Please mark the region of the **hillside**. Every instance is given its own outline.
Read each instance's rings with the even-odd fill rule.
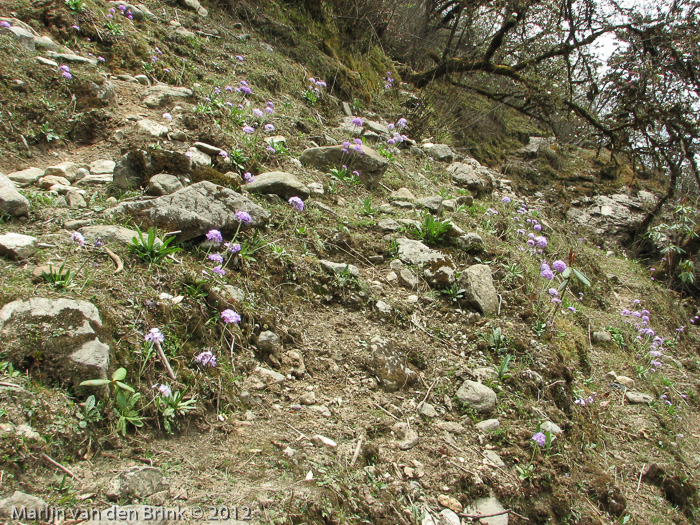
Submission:
[[[613,167],[603,153],[544,138],[542,129],[506,108],[438,83],[419,90],[401,81],[401,69],[378,47],[347,49],[336,29],[291,4],[167,2],[43,1],[7,0],[0,8],[0,99],[2,103],[0,178],[0,519],[4,523],[290,523],[455,524],[459,523],[686,524],[697,523],[700,456],[700,337],[698,304],[672,291],[654,269],[628,256],[622,244],[657,200],[659,182],[635,179],[625,166]]]

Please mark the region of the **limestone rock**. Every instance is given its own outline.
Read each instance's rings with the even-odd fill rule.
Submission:
[[[184,7],[196,13],[201,17],[208,17],[208,11],[202,6],[198,0],[179,0],[179,4]]]
[[[471,506],[466,509],[466,513],[472,515],[485,515],[483,516],[498,514],[505,511],[504,507],[500,503],[494,496],[484,498],[480,498],[474,501]],[[483,525],[508,525],[509,521],[508,513],[504,513],[496,516],[480,519],[479,523]]]
[[[281,359],[281,355],[283,349],[281,341],[278,335],[271,331],[262,331],[258,337],[257,345],[259,350],[264,354],[274,356],[277,360]]]
[[[31,184],[37,181],[44,174],[44,170],[35,167],[31,167],[24,170],[13,172],[6,176],[16,184],[22,185],[26,185]]]
[[[89,167],[86,165],[69,162],[63,162],[61,163],[47,168],[44,172],[44,177],[50,176],[54,176],[65,179],[71,184],[84,177],[86,175],[79,170]]]
[[[484,315],[495,315],[498,310],[498,295],[493,284],[491,268],[488,265],[479,264],[468,267],[460,276],[459,283],[461,288],[465,289],[465,298],[471,305]]]
[[[480,422],[475,425],[478,429],[484,432],[488,432],[496,430],[500,427],[500,421],[497,419],[488,419]]]
[[[39,512],[48,510],[49,504],[42,499],[35,496],[18,491],[15,491],[12,495],[0,500],[0,516],[7,517],[11,517],[13,509],[19,509],[24,508],[30,511]]]
[[[651,395],[635,391],[628,390],[625,393],[626,398],[630,404],[648,404],[652,403],[654,399]]]
[[[101,378],[106,378],[110,362],[110,348],[99,340],[98,335],[102,330],[102,322],[97,308],[91,302],[66,299],[32,298],[27,300],[19,300],[8,303],[0,311],[0,337],[6,346],[5,350],[10,360],[18,366],[22,363],[34,362],[38,369],[58,383],[71,383],[76,388],[82,380]]]
[[[113,501],[129,501],[142,499],[152,494],[169,489],[169,484],[159,469],[154,467],[144,466],[138,466],[129,468],[121,472],[114,477],[105,491],[107,498]]]
[[[360,179],[369,189],[377,185],[383,176],[389,165],[389,161],[367,146],[363,146],[363,155],[351,150],[348,154],[342,151],[342,145],[310,148],[305,150],[300,157],[300,161],[305,165],[322,169],[337,168],[343,165],[347,165],[350,171],[357,170],[360,174]]]
[[[89,168],[90,174],[96,175],[105,174],[113,174],[116,164],[113,160],[97,160],[90,163]]]
[[[168,127],[152,120],[148,119],[141,119],[136,122],[137,129],[141,132],[156,138],[160,138],[165,136],[168,133],[169,129]]]
[[[285,376],[279,373],[269,369],[262,367],[256,367],[253,372],[265,381],[271,381],[275,383],[280,384],[285,381]]]
[[[433,418],[438,417],[438,413],[433,405],[429,403],[423,403],[418,410],[419,414],[420,414],[426,417]]]
[[[549,432],[554,435],[561,434],[563,431],[557,424],[550,421],[544,421],[540,426],[540,430],[543,432]]]
[[[389,200],[395,200],[412,202],[416,200],[416,198],[413,194],[408,188],[403,187],[393,191],[389,196]]]
[[[475,159],[471,159],[467,162],[456,162],[450,165],[447,170],[456,185],[467,189],[477,196],[491,193],[493,186],[493,177],[488,169],[482,166]]]
[[[360,273],[358,268],[351,264],[342,263],[338,263],[326,260],[319,260],[319,264],[329,273],[338,274],[345,272],[349,275],[356,278],[360,278]]]
[[[381,387],[386,391],[391,392],[410,386],[418,379],[418,374],[408,366],[404,357],[398,352],[393,342],[378,336],[371,338],[370,345],[371,359],[370,366],[372,373],[379,379]]]
[[[432,287],[439,289],[444,289],[449,287],[455,283],[455,272],[451,264],[445,264],[442,262],[438,262],[434,263],[430,263],[426,264],[423,273],[426,280]]]
[[[79,208],[87,208],[87,203],[83,195],[78,191],[69,191],[66,195],[66,201],[69,207],[74,209]]]
[[[592,333],[591,338],[592,343],[596,344],[603,343],[607,343],[613,341],[610,333],[606,331],[598,331]]]
[[[99,225],[84,226],[79,229],[80,233],[84,235],[87,240],[92,241],[100,239],[106,243],[121,243],[131,245],[134,237],[138,238],[138,232],[122,226],[98,224]],[[160,242],[158,238],[155,242]]]
[[[14,216],[28,216],[29,208],[29,201],[22,195],[18,192],[13,182],[2,173],[0,173],[0,214],[4,214]]]
[[[589,227],[597,234],[612,237],[617,240],[622,240],[635,232],[645,215],[646,204],[625,194],[614,194],[609,196],[601,195],[596,196],[583,207],[581,202],[576,206],[572,206],[567,212],[567,218],[576,224]]]
[[[10,258],[19,260],[31,257],[37,250],[37,239],[32,236],[15,233],[7,233],[0,236],[0,256],[6,256]]]
[[[423,150],[428,156],[433,157],[434,160],[445,162],[451,162],[454,158],[454,154],[448,145],[444,144],[439,144],[427,143],[423,145]]]
[[[157,85],[146,89],[144,103],[148,108],[156,108],[164,106],[173,99],[187,99],[193,96],[193,92],[191,89],[183,87],[173,87],[166,85]]]
[[[179,178],[173,175],[163,173],[152,176],[149,181],[146,191],[147,195],[158,196],[168,195],[183,188],[183,185]]]
[[[458,390],[456,396],[460,403],[475,410],[480,413],[489,413],[495,410],[497,402],[497,395],[492,389],[480,383],[468,380],[466,380]]]
[[[419,440],[419,435],[404,422],[399,422],[392,426],[392,430],[396,433],[399,440],[398,445],[401,450],[409,450],[417,445]]]
[[[421,266],[427,263],[437,262],[449,266],[453,266],[448,256],[439,251],[431,249],[419,241],[403,238],[397,239],[398,249],[398,256],[404,263]]]
[[[268,194],[273,194],[278,195],[287,201],[290,197],[296,196],[306,201],[310,194],[309,188],[302,183],[291,173],[274,171],[276,172],[268,172],[257,175],[253,181],[245,185],[245,190],[251,193]]]
[[[168,231],[179,231],[176,237],[180,241],[192,239],[204,235],[211,229],[218,229],[225,235],[233,235],[238,229],[262,227],[267,223],[269,216],[268,212],[237,192],[207,181],[202,181],[167,195],[155,199],[122,203],[111,209],[110,214],[125,214],[133,217],[145,228],[152,226]],[[252,217],[249,225],[242,224],[235,217],[236,211],[245,211]]]

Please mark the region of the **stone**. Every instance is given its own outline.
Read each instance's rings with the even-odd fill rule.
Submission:
[[[264,354],[275,356],[278,360],[281,358],[283,348],[282,343],[278,335],[271,331],[262,331],[258,337],[257,345],[259,350]]]
[[[62,163],[46,168],[44,172],[44,177],[53,176],[67,180],[69,184],[71,184],[80,178],[84,177],[86,173],[80,172],[78,171],[81,169],[87,168],[87,165],[70,162],[62,162]]]
[[[142,85],[147,86],[151,86],[151,82],[148,76],[144,75],[140,74],[142,75],[134,75],[133,80]]]
[[[438,503],[443,506],[455,512],[461,512],[462,508],[462,504],[455,498],[445,494],[440,494],[438,497]]]
[[[157,122],[153,121],[149,119],[142,119],[138,121],[137,120],[136,125],[139,131],[156,138],[164,137],[168,133],[169,129],[168,127]]]
[[[459,517],[453,510],[449,509],[443,509],[439,514],[439,520],[438,525],[462,525]]]
[[[651,395],[631,390],[627,390],[625,393],[626,398],[630,404],[648,404],[653,403],[654,399]]]
[[[322,435],[318,434],[311,438],[311,441],[318,446],[323,445],[332,448],[337,448],[337,443],[333,440]]]
[[[459,423],[456,422],[440,421],[437,423],[437,427],[441,430],[457,435],[463,435],[466,431],[465,427]]]
[[[454,159],[454,154],[448,145],[444,144],[439,144],[427,143],[422,146],[424,152],[435,160],[445,162],[452,162]]]
[[[96,58],[85,57],[71,53],[64,53],[49,51],[45,53],[50,57],[59,62],[66,62],[74,64],[83,64],[92,66],[96,66],[98,62]]]
[[[36,56],[38,57],[35,57],[36,61],[43,65],[50,66],[48,67],[56,68],[58,67],[58,63],[45,57],[40,56]]]
[[[11,517],[14,509],[19,510],[23,508],[29,511],[33,511],[38,513],[44,511],[50,511],[48,503],[38,497],[18,491],[15,491],[12,495],[0,500],[0,516],[7,517]]]
[[[23,363],[32,362],[36,368],[59,384],[69,384],[73,387],[82,389],[80,382],[89,379],[106,378],[110,362],[110,348],[99,340],[98,334],[102,332],[102,322],[97,308],[90,302],[62,298],[54,299],[40,297],[10,302],[0,309],[0,337],[3,341],[9,360],[19,366]]]
[[[191,161],[193,165],[202,166],[212,166],[212,160],[211,156],[210,156],[199,149],[194,147],[190,147],[186,154]]]
[[[399,422],[393,425],[392,430],[396,433],[399,440],[398,445],[401,450],[408,450],[414,447],[418,444],[419,438],[418,434],[404,422]]]
[[[554,435],[560,434],[564,431],[556,424],[550,421],[545,421],[539,425],[542,432],[549,432]]]
[[[395,201],[397,200],[402,201],[407,201],[412,202],[416,200],[416,198],[413,194],[408,188],[403,187],[394,191],[389,195],[389,199]]]
[[[154,467],[146,466],[137,466],[131,467],[121,472],[114,477],[105,490],[105,494],[108,499],[112,501],[128,501],[139,500],[156,493],[169,489],[169,484],[159,469]]]
[[[492,465],[500,468],[504,468],[506,466],[500,456],[495,452],[491,450],[486,450],[482,452],[485,458],[485,462]]]
[[[468,303],[481,313],[488,316],[495,315],[498,311],[498,306],[499,302],[497,293],[493,283],[491,268],[487,265],[482,264],[479,264],[468,267],[460,276],[459,281],[459,286],[465,290],[465,298]]]
[[[179,178],[173,175],[163,173],[152,176],[149,181],[146,190],[146,194],[154,196],[159,196],[168,195],[183,188],[184,187]]]
[[[482,525],[508,525],[509,521],[509,514],[504,512],[506,509],[502,506],[497,498],[492,496],[484,498],[480,498],[474,501],[471,506],[466,509],[466,514],[473,515],[477,515],[492,516],[490,517],[480,519],[478,523]],[[494,517],[493,514],[500,514]]]
[[[178,241],[188,240],[204,235],[213,228],[219,230],[225,235],[232,235],[240,229],[264,227],[270,217],[268,212],[247,198],[232,190],[207,181],[203,181],[186,187],[171,194],[153,199],[121,203],[107,212],[111,215],[123,214],[131,216],[144,228],[155,226],[166,231],[179,231],[176,237]],[[249,225],[242,224],[235,217],[236,211],[245,211],[252,217]]]
[[[342,263],[338,263],[326,260],[319,260],[319,263],[322,267],[325,270],[329,273],[336,274],[341,274],[344,272],[353,277],[358,278],[360,277],[360,273],[358,268],[351,264]]]
[[[19,26],[14,25],[9,28],[0,27],[0,35],[10,35],[22,45],[22,46],[31,51],[35,51],[35,38],[33,34],[29,31]]]
[[[418,410],[419,414],[420,414],[426,417],[433,418],[438,417],[438,413],[433,405],[429,403],[423,403]]]
[[[610,333],[606,331],[598,331],[591,334],[591,340],[593,344],[607,343],[613,341]]]
[[[423,275],[427,282],[433,287],[439,289],[444,289],[449,287],[456,282],[455,271],[450,265],[440,263],[432,263],[426,264],[423,273]]]
[[[321,195],[325,194],[323,185],[324,184],[315,182],[313,183],[308,184],[308,187],[311,193],[317,195]]]
[[[462,248],[468,251],[476,252],[484,250],[484,242],[481,236],[476,233],[470,232],[462,236],[457,239],[457,244]]]
[[[279,384],[283,383],[285,380],[285,376],[275,371],[262,367],[257,366],[253,371],[253,373],[259,376],[264,380],[272,381],[273,382]]]
[[[7,175],[8,178],[16,184],[22,185],[26,185],[31,184],[37,181],[44,174],[44,170],[35,167],[31,167],[24,170],[14,172]]]
[[[177,38],[186,39],[184,40],[195,38],[196,34],[193,32],[181,26],[178,26],[173,32],[173,36]]]
[[[0,236],[0,256],[5,256],[12,259],[18,260],[27,259],[36,253],[37,249],[37,239],[32,236],[15,233],[7,233]]]
[[[646,205],[639,201],[625,194],[614,194],[609,196],[603,195],[598,195],[584,204],[580,201],[577,206],[572,206],[566,213],[568,219],[575,224],[590,227],[594,233],[618,241],[623,241],[636,231],[644,218]]]
[[[174,99],[188,99],[193,96],[193,92],[191,89],[183,87],[173,87],[166,85],[156,85],[147,89],[145,93],[144,104],[150,108],[159,108],[169,103]]]
[[[431,249],[426,246],[422,242],[405,238],[400,238],[396,240],[398,247],[398,257],[405,263],[421,266],[427,263],[431,263],[435,262],[446,265],[453,266],[448,256],[439,251]]]
[[[497,419],[488,419],[480,422],[475,425],[478,429],[484,432],[489,432],[497,430],[500,426],[500,421]]]
[[[416,276],[407,268],[402,268],[397,275],[399,284],[406,288],[413,290],[417,288],[420,282]]]
[[[378,221],[377,226],[384,232],[397,232],[400,228],[400,224],[393,219],[389,218],[385,218]]]
[[[198,0],[178,0],[178,2],[181,6],[190,10],[194,12],[201,17],[208,17],[208,11],[202,6]]]
[[[309,410],[316,412],[327,418],[333,417],[332,416],[331,410],[326,407],[327,406],[319,405],[311,405],[313,406],[309,406]]]
[[[310,148],[303,151],[299,159],[304,165],[322,169],[337,168],[343,165],[347,165],[350,171],[357,170],[360,174],[360,181],[370,189],[375,187],[380,181],[389,166],[390,162],[368,146],[364,146],[362,155],[352,150],[348,153],[342,151],[342,145],[329,146]]]
[[[120,243],[128,245],[133,244],[132,239],[138,236],[138,232],[122,226],[99,224],[80,227],[79,232],[85,237],[88,242],[93,242],[98,239],[100,239],[107,244],[114,243]],[[157,238],[155,242],[161,242]]]
[[[66,195],[66,201],[69,207],[74,209],[79,208],[87,208],[87,203],[85,199],[81,193],[77,191],[69,191]]]
[[[378,336],[374,336],[370,342],[370,362],[369,366],[373,374],[377,377],[380,382],[380,386],[386,391],[391,392],[410,386],[416,382],[418,378],[418,374],[409,367],[404,356],[397,350],[394,342]]]
[[[617,376],[616,381],[620,384],[626,388],[630,389],[634,389],[635,387],[635,382],[633,379],[626,376]]]
[[[467,189],[475,195],[490,194],[493,188],[493,177],[489,174],[489,170],[480,165],[479,163],[473,160],[467,163],[456,162],[450,165],[447,170],[450,175],[453,182],[458,186]]]
[[[492,389],[480,383],[468,380],[466,380],[458,390],[456,396],[459,402],[466,407],[471,408],[479,413],[486,414],[494,411],[497,403],[497,395]]]
[[[442,197],[438,196],[431,196],[418,199],[415,201],[417,205],[428,210],[430,212],[437,215],[441,213],[443,207],[442,205],[443,201]]]
[[[299,403],[303,405],[310,406],[315,404],[316,402],[316,394],[312,391],[301,395],[299,399]]]
[[[497,373],[494,368],[484,367],[479,367],[472,370],[472,374],[475,379],[480,382],[484,382],[486,381],[493,380],[497,377]]]
[[[29,201],[22,195],[18,192],[13,182],[6,176],[2,173],[0,173],[0,215],[4,214],[12,216],[28,216],[29,212]]]
[[[382,300],[378,300],[375,305],[375,309],[382,314],[387,315],[391,314],[392,310],[392,307],[386,302]]]
[[[278,195],[286,201],[291,197],[296,196],[305,201],[310,195],[310,189],[302,183],[292,174],[285,172],[274,171],[276,172],[268,172],[257,175],[253,181],[245,185],[245,190],[250,193],[267,194],[271,194]]]
[[[59,45],[55,42],[48,36],[40,36],[34,38],[35,49],[54,51],[59,51]]]
[[[42,189],[50,190],[52,186],[57,185],[68,187],[70,186],[70,182],[63,177],[55,175],[50,175],[39,178],[36,185]]]

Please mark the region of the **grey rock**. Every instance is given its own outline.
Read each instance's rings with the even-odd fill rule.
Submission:
[[[439,263],[430,263],[425,265],[423,273],[425,280],[433,287],[439,289],[444,289],[449,287],[454,284],[456,279],[454,270],[450,265]]]
[[[106,497],[112,501],[126,501],[139,500],[158,492],[169,489],[169,484],[159,469],[154,467],[146,466],[138,466],[136,467],[131,467],[121,472],[114,477],[105,491]]]
[[[455,422],[439,421],[436,426],[441,430],[457,435],[463,435],[466,431],[465,427],[459,423]]]
[[[482,452],[484,456],[487,461],[494,466],[502,468],[506,466],[500,456],[495,452],[491,450],[486,450]]]
[[[6,176],[2,173],[0,173],[0,214],[4,214],[14,216],[28,216],[29,210],[29,201],[22,195],[18,192],[13,182]]]
[[[62,62],[66,62],[76,64],[82,64],[94,66],[97,65],[98,62],[96,58],[91,58],[85,57],[71,53],[63,53],[48,51],[45,53],[50,57],[57,61]]]
[[[346,272],[351,276],[356,278],[360,278],[360,273],[358,268],[352,264],[342,263],[338,263],[326,260],[319,260],[319,263],[322,267],[325,270],[329,273],[336,274],[340,274]]]
[[[185,39],[185,40],[195,38],[196,34],[193,32],[181,26],[178,26],[173,32],[173,36],[176,38]]]
[[[119,243],[131,245],[133,238],[138,238],[138,232],[122,226],[98,224],[96,225],[80,227],[79,232],[89,241],[100,239],[106,243]],[[160,242],[158,238],[155,242]]]
[[[431,249],[419,241],[403,238],[397,239],[398,249],[398,256],[404,263],[420,266],[429,263],[439,263],[442,265],[453,266],[448,256],[439,251]]]
[[[484,367],[479,367],[472,370],[472,374],[477,381],[483,382],[495,379],[497,377],[497,373],[494,368]]]
[[[317,400],[316,398],[316,394],[312,391],[301,395],[299,399],[299,403],[303,405],[310,406],[315,404]]]
[[[481,236],[475,233],[471,232],[458,238],[457,242],[460,247],[468,251],[482,251],[484,248],[484,242]]]
[[[391,314],[392,310],[392,308],[389,304],[382,300],[378,300],[375,305],[375,309],[382,314],[387,315]]]
[[[325,406],[321,405],[311,405],[310,407],[309,405],[309,410],[316,412],[327,418],[328,418],[332,417],[332,414],[329,408]]]
[[[607,343],[612,341],[612,337],[610,333],[606,331],[599,331],[591,333],[591,339],[594,344]]]
[[[620,384],[626,388],[630,389],[634,389],[635,385],[635,381],[633,379],[626,376],[617,376],[616,381]]]
[[[529,141],[527,145],[516,152],[522,155],[529,156],[536,156],[539,152],[541,150],[548,148],[556,142],[556,139],[553,137],[529,137]]]
[[[44,65],[57,68],[58,67],[58,63],[54,61],[47,58],[41,56],[37,56],[38,57],[35,57],[36,61],[43,65]]]
[[[113,176],[110,172],[109,174],[103,174],[95,175],[91,174],[78,181],[77,184],[84,186],[90,186],[106,184],[112,184],[114,179],[113,180]]]
[[[426,209],[434,214],[440,214],[442,211],[442,205],[443,199],[439,196],[432,196],[421,198],[416,200],[416,204],[421,207]]]
[[[101,378],[106,378],[110,362],[110,349],[97,338],[102,329],[102,323],[97,309],[91,302],[66,299],[32,298],[27,300],[19,300],[8,303],[0,311],[0,335],[6,346],[6,351],[11,361],[18,364],[31,360],[36,361],[36,366],[52,379],[59,383],[71,383],[76,388],[82,380]],[[41,338],[30,337],[34,333],[41,333]]]
[[[497,430],[500,426],[500,421],[497,419],[488,419],[480,422],[475,425],[478,429],[484,432],[488,432]]]
[[[274,171],[276,172],[268,172],[257,175],[253,181],[245,185],[245,190],[251,193],[280,195],[285,201],[291,197],[296,196],[306,201],[310,194],[310,189],[302,183],[292,174],[285,172]]]
[[[281,359],[283,347],[282,343],[278,335],[271,331],[262,331],[258,337],[257,346],[262,353],[272,355],[278,359]]]
[[[347,165],[349,170],[357,170],[360,174],[360,179],[367,188],[374,188],[380,181],[389,166],[389,161],[367,146],[363,147],[364,154],[360,154],[352,150],[348,153],[342,152],[342,145],[311,148],[306,149],[301,155],[299,160],[305,165],[322,169],[337,168],[343,165]]]
[[[31,51],[35,51],[35,43],[33,34],[22,27],[14,25],[9,28],[0,27],[0,35],[9,35],[19,42],[22,46]]]
[[[571,207],[567,212],[567,218],[572,222],[582,226],[586,226],[592,229],[594,233],[611,237],[615,240],[623,240],[628,236],[635,232],[645,216],[645,204],[624,194],[614,194],[609,196],[601,195],[595,196],[589,204],[584,207]]]
[[[147,195],[158,196],[168,195],[183,188],[183,185],[179,178],[173,175],[163,173],[152,176],[149,181],[146,191]]]
[[[392,392],[410,386],[418,380],[418,374],[407,365],[405,357],[397,350],[393,341],[388,340],[378,336],[371,338],[370,345],[371,359],[370,366],[372,373],[379,379],[381,386],[385,391]]]
[[[72,183],[79,179],[81,174],[84,178],[85,173],[78,171],[81,169],[87,168],[87,165],[70,162],[62,162],[62,163],[46,168],[44,172],[44,177],[53,176],[65,179],[68,183]]]
[[[31,184],[37,181],[44,174],[44,170],[34,167],[29,168],[24,170],[14,172],[7,175],[8,178],[16,184],[22,185],[26,185]]]
[[[80,208],[87,208],[87,203],[85,199],[81,193],[77,191],[69,191],[66,195],[66,201],[68,206],[73,209]]]
[[[151,86],[151,82],[147,75],[136,75],[132,78],[140,84],[146,86]]]
[[[422,146],[424,152],[435,160],[445,162],[451,162],[454,158],[454,154],[448,145],[442,144],[437,144],[427,143]]]
[[[38,497],[18,491],[15,491],[12,495],[0,500],[0,516],[7,517],[11,517],[12,515],[13,509],[19,509],[24,508],[28,511],[39,512],[48,510],[49,504],[42,499]],[[37,519],[43,520],[37,514]]]
[[[210,156],[213,157],[219,156],[221,152],[225,152],[226,151],[218,147],[201,142],[195,142],[192,146],[196,148]]]
[[[137,120],[136,125],[139,131],[156,138],[164,137],[170,129],[166,126],[156,122],[149,119],[142,119],[138,121]]]
[[[651,395],[643,393],[636,391],[629,390],[625,392],[626,398],[630,404],[648,404],[652,403],[654,399]]]
[[[191,159],[191,161],[194,165],[203,166],[211,166],[213,158],[199,149],[192,146],[187,152],[187,156]]]
[[[403,268],[399,270],[397,275],[399,284],[411,290],[416,289],[419,285],[420,281],[408,268]]]
[[[394,232],[400,230],[400,224],[394,220],[390,218],[380,220],[377,224],[378,226],[383,232]]]
[[[416,200],[416,198],[413,194],[408,188],[403,187],[394,191],[389,195],[389,199],[392,200],[405,201],[412,202]]]
[[[207,9],[201,6],[200,2],[197,0],[179,0],[178,2],[181,6],[186,8],[196,13],[201,17],[207,17],[208,13]]]
[[[480,383],[468,380],[466,380],[458,390],[456,394],[458,401],[464,406],[472,408],[480,413],[489,413],[495,410],[497,402],[497,395],[492,389]]]
[[[439,514],[439,520],[438,525],[462,525],[459,517],[453,510],[445,508]]]
[[[187,99],[193,96],[193,92],[191,89],[183,87],[173,87],[166,85],[156,85],[147,89],[145,93],[144,104],[150,108],[156,108],[164,106],[174,99]]]
[[[540,426],[540,430],[543,432],[549,432],[552,434],[557,435],[562,433],[563,431],[562,430],[557,424],[550,421],[544,421]]]
[[[465,289],[465,298],[471,305],[484,315],[493,315],[497,313],[498,309],[498,295],[493,284],[491,269],[488,265],[478,264],[468,268],[460,275],[459,282],[461,288]]]
[[[224,234],[232,235],[240,228],[258,228],[264,226],[270,217],[268,212],[237,192],[207,181],[202,181],[179,190],[174,193],[151,200],[124,202],[109,211],[110,215],[124,214],[132,216],[144,227],[154,226],[169,231],[180,231],[176,236],[179,241],[192,239],[203,235],[212,229],[218,229]],[[246,211],[251,217],[251,224],[244,225],[235,218],[236,211]]]
[[[490,515],[502,513],[506,510],[495,497],[491,496],[486,498],[480,498],[474,501],[471,506],[466,509],[466,513],[470,515],[479,515],[490,516],[492,517],[480,519],[479,523],[483,525],[508,525],[509,521],[508,513],[501,514],[496,516],[492,516]]]
[[[417,445],[419,441],[419,435],[404,422],[399,422],[393,425],[392,430],[396,433],[399,440],[398,446],[402,450],[409,450]]]
[[[39,49],[53,51],[59,51],[59,45],[53,41],[50,37],[46,36],[40,36],[34,38],[35,49]]]
[[[42,189],[49,190],[54,186],[57,185],[68,187],[70,187],[70,182],[65,178],[61,176],[55,175],[46,175],[37,180],[37,186]]]
[[[433,418],[438,417],[438,413],[433,405],[429,403],[423,403],[418,410],[419,414],[420,414],[426,417]]]
[[[12,259],[22,260],[31,257],[37,250],[37,239],[32,236],[15,233],[7,233],[0,236],[0,256],[6,256]]]
[[[285,380],[285,376],[275,371],[262,367],[256,367],[253,372],[264,380],[268,381],[272,381],[278,384],[282,384]]]
[[[485,168],[475,161],[462,163],[456,162],[450,165],[447,170],[456,185],[469,190],[475,195],[490,194],[493,188],[493,177],[489,175],[489,170]]]

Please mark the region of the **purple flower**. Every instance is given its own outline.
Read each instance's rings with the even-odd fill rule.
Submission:
[[[255,178],[250,172],[246,172],[243,176],[244,181],[247,183],[253,182]]]
[[[355,170],[353,170],[352,173],[355,177],[359,178],[360,174],[359,171]]]
[[[543,236],[538,236],[534,239],[540,249],[541,248],[545,248],[547,246],[548,242],[547,238]]]
[[[130,11],[126,13],[126,17],[131,20],[133,19],[133,15]]]
[[[219,266],[214,266],[216,267],[212,268],[212,272],[216,274],[221,276],[225,276],[226,273],[224,269],[223,269]]]
[[[101,56],[97,56],[97,60],[103,63],[107,60],[105,58]]]
[[[235,254],[241,251],[241,245],[238,243],[226,243],[225,246],[230,253]]]
[[[267,101],[266,103],[266,107],[274,108],[274,103],[271,101]]]
[[[621,315],[624,316],[629,316],[631,312],[627,309],[623,309],[621,312]]]
[[[65,70],[62,74],[63,77],[69,80],[72,79],[72,74],[70,72],[66,71]]]
[[[317,80],[315,84],[319,87],[326,88],[327,86],[326,82],[321,80]]]
[[[532,439],[538,446],[543,447],[546,443],[546,435],[542,432],[538,432],[533,435]]]
[[[267,106],[264,109],[265,113],[269,115],[271,115],[274,111],[273,107]]]
[[[567,310],[571,311],[572,313],[576,313],[576,310],[574,306],[571,306],[567,307]]]
[[[540,231],[542,230],[542,226],[539,224],[535,224],[533,228],[534,230],[539,232]]]
[[[199,354],[195,359],[196,363],[197,362],[203,367],[209,366],[210,367],[215,367],[217,363],[217,359],[211,351],[204,351]]]
[[[363,150],[361,145],[360,144],[356,144],[353,148],[354,151],[359,153],[363,153]]]
[[[247,225],[251,223],[252,218],[251,218],[250,214],[244,211],[237,211],[234,216],[236,220],[237,220],[242,223]]]
[[[208,255],[208,259],[212,261],[216,262],[220,264],[223,263],[223,256],[217,253],[213,253]]]
[[[299,212],[303,211],[304,207],[304,203],[303,202],[299,197],[295,196],[293,196],[288,200],[289,204],[296,208]]]
[[[267,124],[265,124],[264,129],[265,132],[271,132],[275,130],[275,128],[273,124],[269,123]]]
[[[162,395],[166,397],[170,397],[172,393],[170,387],[164,384],[156,384],[152,386],[152,388],[157,389]]]
[[[218,230],[212,229],[206,234],[206,238],[213,241],[217,243],[219,243],[223,242],[223,238],[221,232]]]
[[[352,123],[354,126],[361,127],[363,126],[363,122],[361,118],[357,117],[356,117],[352,119]]]
[[[390,131],[394,129],[395,126],[394,123],[391,123],[387,125],[387,129]]]
[[[251,134],[254,133],[255,129],[252,127],[248,125],[244,125],[246,126],[243,126],[242,131],[247,134]]]
[[[220,156],[225,159],[228,159],[229,157],[228,153],[226,151],[222,150],[217,154]]]
[[[550,288],[548,291],[548,292],[550,295],[555,297],[558,296],[558,290],[554,288]]]
[[[240,55],[236,55],[235,58],[241,62],[245,61],[244,60],[244,57]]]
[[[152,328],[149,333],[145,335],[144,340],[154,343],[159,343],[164,341],[164,336],[158,328]]]
[[[507,204],[511,202],[511,200],[508,196],[504,196],[501,200],[501,202]]]
[[[262,118],[264,114],[263,113],[260,109],[256,108],[254,108],[252,112],[253,112],[254,116],[259,117],[257,118]]]
[[[239,88],[237,88],[239,92],[241,92],[247,95],[251,94],[252,92],[252,91],[249,87],[244,85]]]
[[[170,122],[174,119],[173,118],[171,114],[166,112],[162,115],[163,119],[169,122]]]
[[[79,232],[75,231],[71,234],[71,239],[82,247],[85,243],[85,239],[83,235]]]
[[[2,20],[4,21],[0,21],[0,27],[9,28],[11,27],[11,25],[8,21]]]
[[[238,313],[231,309],[227,309],[222,311],[220,315],[222,320],[225,324],[237,324],[241,321],[241,317]]]
[[[566,270],[567,266],[565,262],[561,260],[556,260],[558,261],[554,261],[552,265],[553,269],[559,273],[563,273]]]
[[[408,123],[407,119],[403,118],[401,118],[397,121],[396,126],[400,129],[402,129],[406,127]]]
[[[395,143],[395,140],[392,138],[391,138],[387,140],[387,144],[392,145],[396,144]]]
[[[98,237],[95,241],[93,245],[97,248],[99,248],[105,245],[105,243],[102,239]]]
[[[554,277],[554,273],[549,269],[545,269],[547,270],[542,270],[541,274],[541,278],[542,277],[548,280],[552,280]]]

